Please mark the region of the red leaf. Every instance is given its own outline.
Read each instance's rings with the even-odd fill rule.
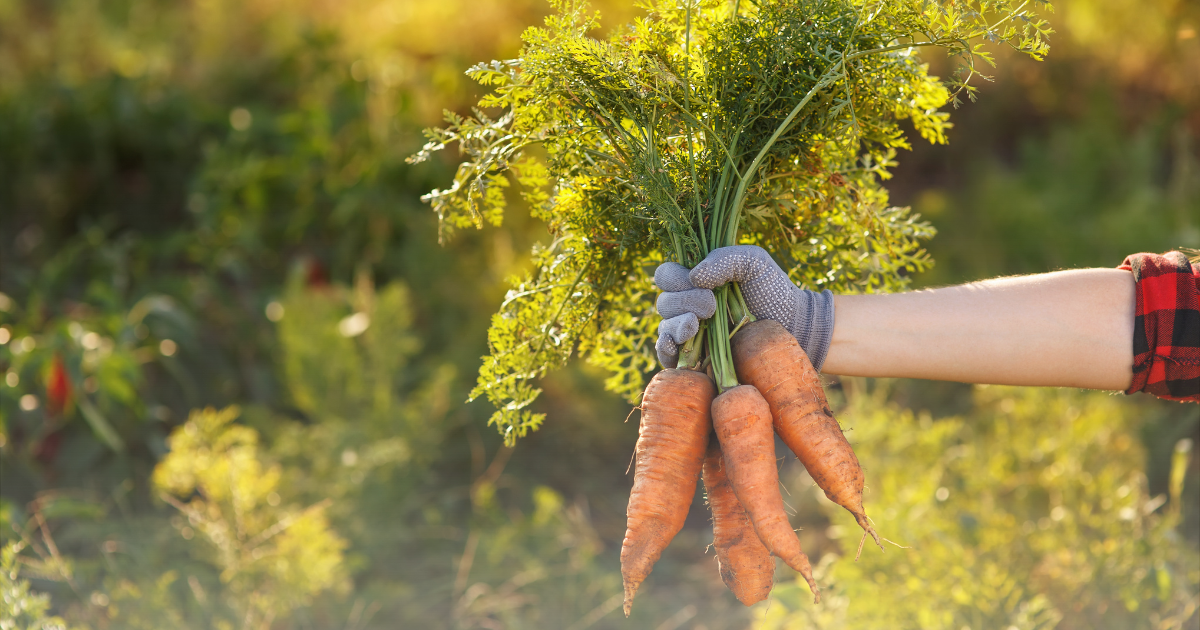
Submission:
[[[71,381],[65,369],[61,356],[56,355],[53,362],[47,384],[48,411],[53,414],[59,414],[63,412],[70,400],[72,389]]]

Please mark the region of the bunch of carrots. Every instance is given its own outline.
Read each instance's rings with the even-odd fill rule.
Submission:
[[[645,390],[636,456],[636,472],[628,507],[628,524],[621,555],[625,612],[628,616],[636,591],[686,519],[697,480],[702,477],[713,517],[714,541],[721,578],[745,606],[766,599],[774,583],[774,554],[804,577],[818,602],[819,594],[808,559],[788,521],[779,487],[773,435],[777,432],[830,500],[848,509],[865,531],[880,542],[862,506],[863,474],[855,454],[829,408],[816,371],[794,337],[775,321],[761,320],[745,324],[732,337],[733,361],[741,383],[717,393],[718,387],[707,374],[684,367],[659,371]]]
[[[779,255],[791,271],[837,288],[896,286],[927,262],[918,241],[932,232],[903,209],[889,208],[882,184],[898,149],[908,147],[902,120],[930,142],[944,142],[948,116],[941,108],[965,92],[978,60],[992,61],[979,42],[1001,43],[1040,59],[1049,29],[1024,1],[982,0],[641,0],[647,15],[600,41],[589,36],[599,19],[581,0],[550,0],[556,10],[543,27],[526,30],[521,58],[477,65],[467,73],[491,89],[470,118],[448,112],[446,127],[427,130],[429,143],[409,161],[418,162],[453,143],[468,157],[459,164],[452,186],[424,196],[438,215],[442,239],[460,228],[499,223],[514,179],[536,217],[547,221],[553,240],[533,247],[533,272],[515,280],[489,331],[489,346],[473,396],[485,396],[497,406],[491,421],[511,443],[544,420],[529,409],[540,391],[531,382],[578,352],[614,373],[607,385],[633,396],[653,362],[653,320],[644,316],[645,270],[667,259],[691,268],[717,247],[756,243]],[[782,437],[830,499],[846,508],[878,543],[862,505],[863,471],[825,400],[816,372],[795,339],[774,321],[754,321],[735,283],[715,289],[716,312],[680,350],[678,368],[660,371],[646,387],[622,560],[627,615],[636,592],[686,517],[697,479],[703,478],[713,512],[715,545],[723,579],[746,605],[764,599],[772,586],[774,554],[803,575],[817,596],[809,562],[788,522],[779,491],[772,431]],[[914,53],[936,47],[963,61],[956,79],[941,81]]]

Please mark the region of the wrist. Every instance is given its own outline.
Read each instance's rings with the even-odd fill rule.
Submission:
[[[828,289],[819,293],[798,288],[793,294],[793,305],[791,322],[784,322],[785,327],[797,340],[816,370],[820,371],[827,358],[831,346],[834,328],[835,314],[835,297]]]

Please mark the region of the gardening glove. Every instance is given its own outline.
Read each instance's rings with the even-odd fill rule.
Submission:
[[[663,320],[658,327],[659,337],[655,348],[663,367],[674,368],[678,361],[678,347],[697,334],[700,319],[707,319],[716,312],[716,300],[711,290],[694,288],[690,282],[688,269],[677,263],[669,262],[659,266],[655,273],[655,284],[664,291],[659,296],[656,307]]]
[[[826,357],[832,337],[834,321],[834,305],[832,293],[828,290],[818,293],[797,287],[764,249],[751,245],[739,245],[715,249],[689,273],[690,286],[712,289],[730,282],[738,282],[747,306],[756,318],[773,320],[784,326],[799,342],[815,369],[820,369]]]

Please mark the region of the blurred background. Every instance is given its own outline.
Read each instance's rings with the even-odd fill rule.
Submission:
[[[0,598],[3,616],[22,628],[598,628],[696,629],[911,628],[951,630],[1197,628],[1200,590],[1199,414],[1195,406],[1111,393],[856,379],[829,382],[830,396],[867,472],[866,510],[896,547],[866,550],[856,564],[857,528],[847,513],[826,501],[797,463],[784,462],[781,477],[826,598],[820,607],[781,563],[772,599],[744,609],[720,583],[703,497],[641,591],[629,621],[620,616],[619,554],[636,421],[624,422],[631,404],[603,392],[600,375],[580,364],[546,380],[546,427],[508,450],[487,422],[487,403],[464,403],[485,347],[487,321],[544,228],[518,209],[498,228],[462,234],[444,248],[437,244],[435,218],[418,196],[451,180],[454,163],[404,164],[445,108],[464,113],[482,92],[462,72],[477,61],[516,56],[522,30],[549,12],[542,0],[0,0]],[[949,146],[913,145],[888,184],[895,204],[911,205],[940,230],[928,246],[937,266],[914,281],[919,287],[1081,266],[1114,267],[1128,254],[1200,245],[1200,5],[1189,0],[1065,0],[1055,5],[1051,54],[1043,64],[1005,54],[978,101],[953,112]],[[609,29],[639,14],[628,2],[597,2]]]

